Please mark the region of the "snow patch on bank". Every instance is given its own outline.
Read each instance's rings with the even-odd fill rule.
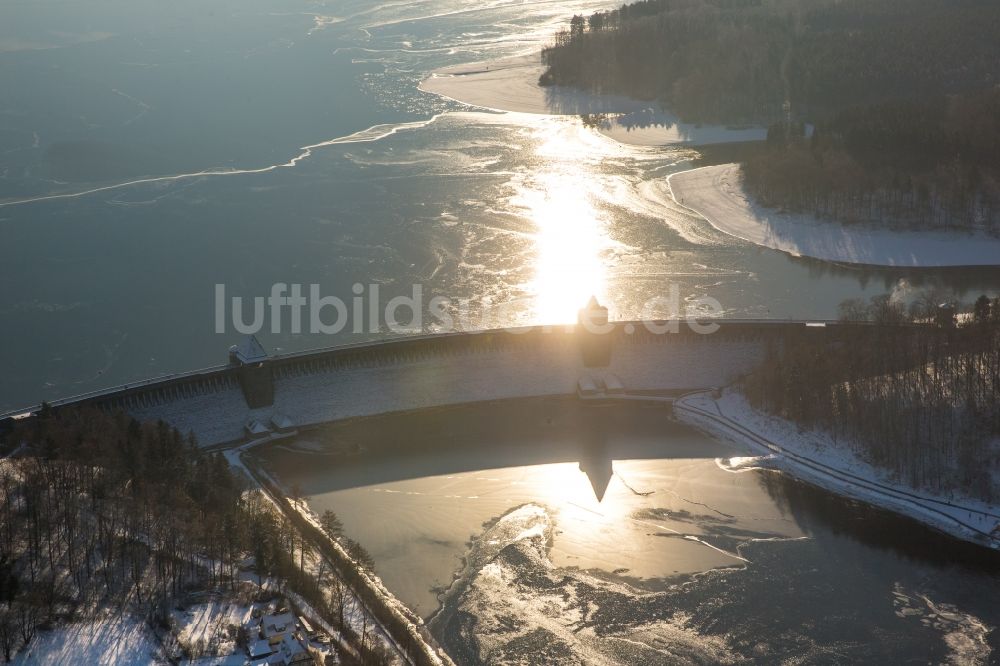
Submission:
[[[73,666],[82,664],[106,666],[144,666],[168,663],[152,632],[141,619],[126,613],[88,622],[75,623],[38,633],[25,650],[15,656],[12,663],[19,666],[37,665],[56,666]]]
[[[239,604],[230,600],[216,599],[206,603],[194,605],[183,611],[175,609],[172,613],[176,626],[177,641],[182,645],[190,646],[196,654],[218,655],[197,660],[200,666],[219,663],[227,663],[243,664],[245,654],[237,647],[233,638],[227,635],[227,627],[243,627],[250,621],[253,608],[250,604]]]
[[[1000,265],[1000,239],[982,234],[938,232],[910,232],[882,230],[866,226],[849,227],[833,221],[821,221],[809,215],[784,213],[758,205],[744,191],[739,164],[723,164],[672,174],[668,179],[674,201],[703,217],[718,230],[749,242],[791,254],[835,262],[870,265],[920,267]]]
[[[837,441],[824,431],[804,431],[797,424],[756,410],[736,391],[728,390],[717,400],[706,393],[690,395],[677,402],[675,406],[679,420],[700,428],[719,439],[736,444],[750,451],[770,455],[754,459],[755,464],[785,471],[795,477],[840,495],[846,496],[905,515],[958,538],[1000,549],[1000,541],[984,536],[1000,526],[1000,507],[957,493],[944,496],[916,490],[892,478],[888,471],[875,467],[852,451],[845,441]],[[768,448],[748,434],[719,423],[715,416],[725,422],[740,426],[776,446]],[[847,479],[837,473],[851,475]]]
[[[725,142],[758,141],[766,138],[766,129],[759,127],[730,128],[721,126],[684,123],[654,102],[637,100],[622,95],[598,94],[566,86],[542,86],[537,83],[546,69],[538,52],[531,54],[441,68],[420,83],[419,89],[458,102],[490,110],[540,115],[593,115],[606,116],[594,127],[598,132],[620,143],[641,146],[662,146],[682,144],[702,145]]]
[[[493,110],[521,113],[555,115],[568,115],[635,112],[641,110],[646,104],[626,97],[613,95],[599,95],[561,86],[539,86],[538,81],[545,69],[539,53],[448,67],[436,71],[419,85],[420,90],[470,105]]]

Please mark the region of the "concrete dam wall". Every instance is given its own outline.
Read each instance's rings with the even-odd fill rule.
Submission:
[[[266,356],[63,401],[54,404],[91,404],[107,409],[120,409],[140,420],[162,420],[184,432],[193,432],[203,446],[215,446],[352,417],[476,402],[539,396],[572,395],[585,386],[632,393],[693,390],[724,385],[757,366],[787,335],[808,330],[803,323],[721,322],[717,332],[698,335],[681,322],[676,333],[653,334],[640,323],[618,322],[611,333],[599,336],[560,327],[422,336],[280,356]],[[611,353],[598,363],[587,362],[585,347],[596,339]]]

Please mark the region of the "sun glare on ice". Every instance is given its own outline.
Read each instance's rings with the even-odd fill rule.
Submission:
[[[593,295],[602,301],[606,299],[607,274],[602,255],[612,244],[608,236],[606,214],[595,206],[592,193],[602,186],[599,180],[600,145],[595,146],[583,127],[563,121],[541,123],[536,133],[534,171],[518,187],[514,202],[535,225],[534,276],[525,287],[533,300],[533,319],[540,324],[571,323],[575,320],[577,312]]]

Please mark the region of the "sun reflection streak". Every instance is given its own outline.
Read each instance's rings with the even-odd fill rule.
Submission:
[[[599,170],[602,148],[593,142],[593,136],[578,123],[553,119],[537,126],[535,147],[536,167],[520,187],[513,201],[535,225],[535,252],[533,277],[524,288],[534,300],[532,318],[537,323],[569,323],[574,321],[578,310],[593,294],[603,301],[607,294],[607,271],[602,256],[613,245],[608,236],[608,221],[605,213],[596,207],[593,197],[603,186]]]

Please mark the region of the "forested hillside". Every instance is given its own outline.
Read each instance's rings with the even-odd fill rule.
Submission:
[[[807,212],[849,223],[861,222],[902,229],[933,229],[960,228],[1000,234],[1000,87],[979,93],[913,100],[895,100],[868,107],[846,109],[819,123],[811,136],[806,138],[802,124],[777,124],[771,127],[767,148],[742,162],[746,190],[765,206]]]
[[[257,574],[285,581],[318,609],[343,624],[343,585],[336,585],[341,601],[323,592],[312,575],[301,566],[307,545],[289,522],[256,492],[248,492],[220,454],[207,454],[165,423],[140,423],[124,415],[92,409],[44,408],[38,416],[24,421],[8,436],[8,449],[17,449],[18,456],[0,459],[0,660],[5,660],[32,641],[38,630],[61,622],[88,620],[109,609],[166,622],[172,601],[187,590],[236,586],[243,561],[252,556]]]
[[[972,320],[957,328],[928,326],[904,328],[887,326],[857,331],[855,339],[843,340],[836,344],[818,343],[813,336],[789,341],[784,352],[769,359],[761,369],[746,379],[743,388],[752,405],[810,427],[819,428],[840,439],[872,463],[892,471],[904,484],[945,493],[954,490],[991,502],[1000,498],[1000,355],[1000,299],[991,301],[984,296],[976,302]],[[886,296],[868,303],[845,303],[844,315],[852,320],[862,317],[888,323],[904,322],[914,314],[925,318],[926,312],[908,313]]]
[[[658,101],[685,120],[695,122],[770,123],[769,150],[743,163],[746,186],[751,194],[766,206],[853,222],[908,228],[954,228],[1000,233],[1000,31],[1000,2],[979,0],[644,0],[614,11],[576,17],[542,56],[548,67],[539,83],[569,85]],[[818,128],[811,139],[806,126]]]
[[[833,110],[897,98],[919,98],[980,90],[1000,83],[1000,3],[984,0],[644,0],[613,11],[574,17],[568,29],[558,34],[554,45],[542,52],[547,68],[540,83],[568,85],[659,100],[682,118],[693,122],[769,122],[785,118],[785,113],[814,120]]]

